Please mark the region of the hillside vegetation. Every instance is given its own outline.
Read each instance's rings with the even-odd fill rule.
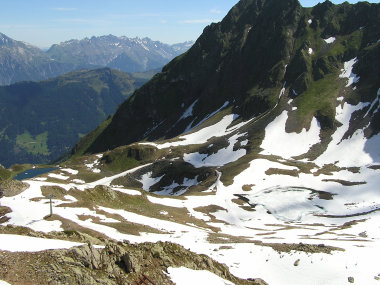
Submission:
[[[148,80],[140,75],[136,76],[107,68],[94,70],[83,70],[67,74],[50,80],[39,82],[23,82],[0,88],[0,103],[1,107],[0,118],[2,125],[0,132],[0,162],[7,167],[15,163],[46,163],[67,153],[77,141],[109,116],[114,113],[118,105],[131,95],[135,90],[143,85]]]

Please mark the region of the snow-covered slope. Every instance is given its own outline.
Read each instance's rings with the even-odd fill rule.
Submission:
[[[98,172],[104,168],[104,154],[86,157],[81,168],[71,169],[69,163],[52,174],[26,181],[30,186],[26,191],[16,196],[2,198],[2,205],[12,210],[6,217],[10,219],[2,225],[19,225],[45,232],[68,230],[66,221],[104,234],[113,239],[140,242],[173,241],[199,253],[204,253],[229,266],[232,273],[243,278],[259,277],[271,284],[309,284],[310,280],[315,284],[345,284],[350,276],[359,284],[377,284],[378,268],[374,261],[380,248],[380,193],[378,189],[380,178],[379,134],[366,139],[364,130],[359,128],[348,137],[351,119],[358,114],[364,117],[371,103],[351,104],[338,97],[335,119],[340,123],[323,153],[315,158],[307,157],[297,158],[319,142],[320,127],[317,120],[313,119],[309,128],[298,134],[284,131],[288,115],[285,110],[266,125],[265,135],[254,157],[247,146],[252,145],[253,136],[248,130],[264,118],[242,121],[234,114],[227,115],[228,109],[221,110],[207,121],[207,127],[196,129],[169,142],[154,145],[159,149],[174,153],[175,157],[164,157],[160,159],[188,163],[195,169],[212,168],[218,173],[217,177],[202,195],[188,195],[181,198],[157,196],[146,192],[165,179],[166,174],[155,176],[153,167],[158,161],[90,182],[86,180],[84,173]],[[169,190],[181,185],[183,189],[177,194],[184,194],[203,180],[196,178],[183,178],[182,184],[167,180],[172,186],[159,186],[157,194],[175,194]],[[51,186],[60,187],[61,194],[53,200],[55,219],[50,221],[45,218],[49,210],[47,195]],[[244,160],[248,164],[228,182],[222,180],[231,165]],[[118,230],[118,224],[133,223],[150,229],[140,231],[140,236]],[[141,182],[142,189],[129,189],[122,185],[123,177],[129,176]],[[86,195],[90,195],[93,202],[91,207],[86,205]],[[212,152],[202,151],[204,145],[211,149],[217,146]],[[138,210],[131,205],[138,203],[144,206]],[[100,189],[98,185],[108,186]]]

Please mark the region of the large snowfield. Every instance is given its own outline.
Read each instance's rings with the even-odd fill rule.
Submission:
[[[288,113],[284,111],[266,127],[259,158],[252,160],[247,168],[234,177],[231,185],[226,186],[219,180],[202,195],[184,196],[180,199],[174,197],[146,194],[150,203],[176,209],[185,208],[190,218],[204,222],[207,226],[202,227],[189,222],[179,223],[164,217],[169,213],[164,211],[162,216],[154,218],[121,209],[98,206],[93,209],[58,206],[77,199],[67,194],[65,201],[54,199],[54,214],[87,228],[103,233],[113,239],[135,242],[172,241],[198,253],[203,253],[228,266],[233,274],[242,278],[261,278],[272,285],[295,284],[348,284],[351,276],[356,284],[379,284],[380,270],[378,261],[380,250],[380,177],[379,173],[380,155],[380,135],[367,139],[361,129],[349,137],[345,137],[353,112],[369,107],[370,103],[354,105],[343,102],[336,107],[336,120],[342,124],[334,134],[325,152],[313,161],[305,160],[295,161],[293,157],[306,153],[310,147],[320,142],[320,126],[315,118],[312,122],[310,128],[299,133],[286,133],[285,128]],[[140,167],[87,184],[75,178],[76,170],[62,169],[46,177],[61,179],[63,183],[52,183],[38,178],[25,181],[31,186],[18,196],[2,198],[1,204],[12,209],[5,224],[25,226],[37,231],[47,232],[64,230],[60,221],[48,221],[44,219],[49,211],[48,199],[44,198],[41,191],[43,185],[56,185],[68,190],[73,187],[81,191],[100,185],[110,185],[113,180],[146,166]],[[236,146],[239,139],[247,135],[238,129],[249,122],[244,122],[232,128],[228,126],[236,119],[236,115],[227,115],[217,123],[195,132],[182,135],[178,141],[160,144],[150,143],[158,148],[163,148],[206,143],[210,138],[226,136],[229,145],[213,154],[186,153],[180,158],[196,167],[211,166],[219,167],[238,160],[246,154],[245,140]],[[185,268],[168,268],[169,275],[176,284],[199,284],[194,280],[208,280],[207,284],[231,284],[206,272],[195,272]],[[112,223],[121,223],[120,219],[154,228],[163,233],[151,233],[141,232],[139,236],[120,232],[111,226]],[[149,171],[141,177],[142,191],[127,189],[120,186],[111,186],[113,190],[131,196],[139,196],[163,177],[153,177]],[[345,64],[342,76],[348,80],[348,86],[360,80],[351,72],[356,58]],[[49,241],[45,248],[68,247],[76,244]],[[297,164],[305,164],[313,162],[315,166],[307,172],[298,172]],[[320,169],[329,164],[341,168],[335,171],[318,173]],[[30,250],[43,250],[37,241],[31,243]],[[187,179],[182,184],[187,187],[196,184],[197,180]],[[208,212],[200,211],[200,207],[218,206]],[[195,102],[185,112],[183,117],[191,115]],[[218,238],[212,242],[213,229],[218,229]],[[13,250],[11,240],[9,246],[3,245],[0,250]],[[171,194],[171,187],[158,194]],[[296,250],[304,246],[310,247],[314,250]],[[283,159],[273,159],[273,154]],[[246,204],[237,203],[238,198]],[[334,42],[331,37],[327,42]],[[288,172],[296,172],[289,176]]]

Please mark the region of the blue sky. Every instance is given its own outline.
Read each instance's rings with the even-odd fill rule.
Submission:
[[[167,0],[50,0],[6,0],[6,4],[3,3],[0,13],[0,31],[12,38],[33,44],[40,47],[48,47],[53,44],[72,39],[80,39],[87,37],[112,34],[117,36],[140,37],[149,37],[154,40],[159,40],[166,43],[174,43],[197,39],[205,27],[212,22],[217,22],[221,20],[238,0],[195,0],[189,1]],[[300,0],[301,4],[306,7],[310,7],[321,1],[313,0]],[[331,1],[337,4],[345,1]],[[380,3],[379,0],[368,2]],[[358,1],[348,1],[354,4]]]

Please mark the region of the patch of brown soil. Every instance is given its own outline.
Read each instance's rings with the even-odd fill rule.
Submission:
[[[336,179],[324,179],[321,181],[328,182],[334,182],[339,183],[344,186],[353,186],[365,184],[368,182],[352,182],[344,180]]]
[[[248,184],[250,185],[247,184],[245,185],[243,185],[242,188],[243,191],[251,191],[252,189],[255,185],[256,184]]]
[[[294,169],[295,170],[284,169],[274,168],[270,168],[264,172],[266,173],[264,174],[269,175],[286,175],[296,177],[300,176],[299,175],[299,171]]]

